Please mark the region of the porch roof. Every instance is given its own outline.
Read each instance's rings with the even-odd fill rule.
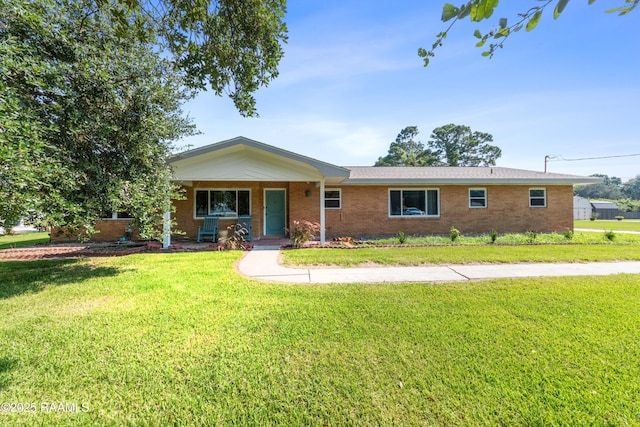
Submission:
[[[232,139],[205,146],[174,155],[167,161],[174,167],[174,180],[183,181],[208,180],[225,181],[310,181],[317,182],[324,179],[327,183],[337,184],[349,177],[349,169],[330,164],[269,145],[243,137],[237,137]]]

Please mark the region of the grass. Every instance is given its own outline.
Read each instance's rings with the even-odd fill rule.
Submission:
[[[233,271],[239,252],[208,253],[160,254],[78,260],[23,262],[0,262],[0,313],[0,402],[42,402],[86,403],[87,413],[0,414],[0,423],[15,425],[607,425],[640,424],[640,341],[636,338],[640,320],[640,275],[488,281],[461,284],[335,285],[275,285],[246,280]]]
[[[640,232],[640,220],[629,219],[625,219],[621,221],[613,220],[597,220],[593,221],[585,220],[574,220],[574,228],[580,228],[600,230],[608,230],[631,231],[636,231]]]
[[[570,241],[559,235],[539,235],[534,242],[550,242],[546,244],[522,244],[518,245],[490,244],[487,236],[468,237],[463,235],[453,245],[447,237],[416,237],[408,239],[408,243],[418,244],[426,241],[433,246],[411,247],[365,247],[354,250],[338,249],[306,249],[283,252],[282,260],[285,265],[323,265],[354,266],[370,264],[411,266],[429,264],[503,263],[536,262],[582,262],[640,260],[640,236],[616,234],[613,242],[606,239],[603,233],[586,233],[575,233],[574,238]],[[498,237],[498,242],[513,241],[526,241],[526,235],[508,235]]]
[[[31,232],[29,233],[23,233],[11,235],[0,235],[0,250],[4,249],[21,247],[28,246],[40,243],[45,243],[49,242],[49,236],[48,232]]]
[[[86,404],[87,413],[0,414],[1,422],[16,425],[541,425],[624,425],[640,423],[640,341],[636,338],[640,320],[640,275],[489,281],[463,284],[335,285],[280,285],[261,283],[242,278],[231,268],[240,255],[237,251],[193,254],[162,254],[60,261],[0,262],[0,312],[0,402],[34,402],[39,412],[43,401]]]

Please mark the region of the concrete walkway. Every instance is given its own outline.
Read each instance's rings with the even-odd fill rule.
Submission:
[[[518,264],[448,265],[409,267],[375,267],[353,268],[292,268],[283,266],[278,263],[280,251],[276,249],[248,251],[237,265],[240,273],[251,278],[266,281],[292,283],[337,283],[436,282],[466,281],[483,279],[558,276],[596,276],[623,273],[640,274],[640,261],[621,262],[578,263],[542,263]]]

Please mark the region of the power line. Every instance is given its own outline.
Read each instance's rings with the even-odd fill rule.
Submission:
[[[561,156],[546,156],[547,161],[574,161],[593,160],[613,158],[617,158],[630,157],[640,156],[640,153],[636,154],[616,155],[611,156],[589,157],[584,158],[566,159]]]

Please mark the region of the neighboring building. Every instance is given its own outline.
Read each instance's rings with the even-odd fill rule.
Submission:
[[[169,161],[174,169],[175,181],[185,189],[186,199],[174,201],[176,227],[194,238],[205,216],[219,216],[220,229],[251,216],[253,239],[284,235],[294,220],[318,221],[325,228],[320,240],[337,236],[371,236],[394,235],[401,231],[410,234],[447,234],[452,226],[464,233],[488,233],[492,228],[501,233],[526,231],[549,232],[573,229],[573,184],[600,182],[598,178],[539,172],[499,167],[340,167],[242,137],[232,139],[185,152],[172,157]],[[95,239],[118,239],[129,222],[115,218],[98,224],[100,232]]]
[[[591,201],[592,208],[594,213],[597,214],[597,219],[613,219],[619,215],[619,209],[617,205],[613,202],[605,201]]]
[[[591,218],[592,210],[592,205],[588,199],[580,196],[574,196],[573,198],[574,220],[588,220]]]

